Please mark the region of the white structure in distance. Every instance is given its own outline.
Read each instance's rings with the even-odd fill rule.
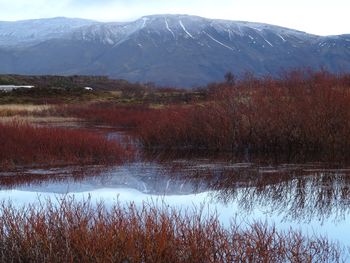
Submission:
[[[8,92],[13,90],[22,88],[29,89],[34,88],[34,86],[24,85],[0,85],[0,91]]]

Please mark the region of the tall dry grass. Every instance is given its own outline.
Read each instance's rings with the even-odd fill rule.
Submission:
[[[3,105],[0,105],[0,117],[22,116],[42,115],[47,113],[54,106],[48,105],[35,105],[15,104],[7,104]]]
[[[69,117],[71,118],[60,117],[53,114],[55,107],[52,105],[45,104],[45,105],[18,104],[17,104],[5,104],[0,106],[0,123],[10,123],[14,121],[32,123],[46,124],[49,125],[54,123],[60,123],[64,124],[66,122],[78,122],[79,120],[75,118]]]
[[[151,262],[303,262],[341,262],[344,255],[339,247],[335,244],[319,237],[307,237],[298,232],[292,231],[282,232],[259,222],[243,227],[233,222],[229,228],[224,228],[219,222],[216,216],[204,217],[200,210],[193,213],[182,213],[166,208],[158,208],[145,204],[140,209],[132,204],[125,208],[117,204],[108,210],[102,203],[93,207],[90,201],[79,203],[66,199],[55,205],[49,202],[38,207],[28,206],[19,209],[10,204],[2,203],[0,213],[0,261],[5,262]]]

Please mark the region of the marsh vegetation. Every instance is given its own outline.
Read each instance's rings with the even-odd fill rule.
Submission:
[[[64,83],[70,87],[51,90],[42,83],[50,83],[49,78],[37,79],[41,87],[32,91],[16,91],[0,95],[0,146],[0,195],[2,201],[9,197],[14,201],[2,203],[0,219],[3,258],[11,257],[16,261],[74,261],[79,258],[87,261],[170,262],[235,262],[240,260],[254,262],[340,262],[347,259],[349,242],[345,236],[335,237],[336,233],[346,232],[350,203],[348,156],[350,149],[350,77],[346,75],[333,75],[327,72],[293,71],[278,79],[258,78],[248,74],[240,80],[233,78],[195,90],[158,89],[150,85],[136,85],[91,78],[96,84],[121,85],[117,90],[99,89],[89,92],[73,87],[87,79],[82,78],[66,80],[57,77],[55,85]],[[57,200],[43,203],[33,199],[38,193]],[[166,206],[155,205],[147,199],[162,196]],[[247,214],[249,222],[230,221],[237,214]],[[201,206],[207,204],[209,197],[214,207],[204,214]],[[185,212],[181,209],[190,200],[195,203],[195,208]],[[22,197],[34,203],[19,202]],[[125,201],[115,203],[118,195]],[[334,217],[342,223],[334,224]],[[101,199],[109,202],[98,203]]]

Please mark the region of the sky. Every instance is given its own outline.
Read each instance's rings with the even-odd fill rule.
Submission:
[[[47,18],[60,16],[92,19],[100,21],[130,21],[146,15],[159,14],[183,14],[196,15],[211,18],[267,23],[291,28],[314,34],[323,35],[350,34],[350,0],[0,0],[0,20],[5,21],[11,21],[27,19]]]

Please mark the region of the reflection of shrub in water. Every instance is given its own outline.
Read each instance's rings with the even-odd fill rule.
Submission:
[[[108,209],[102,204],[94,206],[88,201],[81,203],[77,203],[70,199],[66,199],[55,205],[49,202],[38,207],[28,206],[21,209],[16,209],[11,205],[3,203],[0,210],[0,237],[1,241],[0,256],[2,261],[8,260],[26,262],[66,262],[71,261],[92,262],[232,262],[340,262],[343,251],[336,245],[319,236],[307,237],[291,230],[287,232],[279,232],[275,228],[259,223],[243,226],[233,223],[229,229],[223,228],[215,216],[204,216],[201,209],[190,213],[182,213],[166,208],[155,208],[150,204],[145,204],[138,208],[132,204],[127,207],[123,207],[117,204],[113,207]]]
[[[251,164],[247,167],[241,168],[224,168],[216,167],[212,169],[199,170],[189,173],[185,176],[186,180],[190,182],[199,189],[212,190],[212,196],[216,201],[225,203],[236,202],[248,213],[256,207],[264,207],[271,213],[276,213],[283,214],[285,218],[294,220],[307,222],[316,218],[321,221],[330,218],[337,220],[344,220],[344,216],[350,211],[350,192],[349,188],[350,182],[350,170],[344,169],[330,169],[326,167],[305,165],[289,165],[269,166],[267,167]]]
[[[99,177],[106,177],[106,173],[108,173],[110,166],[100,165],[85,165],[81,166],[75,166],[67,167],[65,166],[61,167],[35,170],[30,169],[28,170],[19,168],[10,172],[6,172],[0,173],[0,187],[2,190],[7,189],[13,189],[17,187],[28,186],[32,186],[44,184],[49,184],[60,183],[69,184],[72,182],[82,182],[90,178]]]

